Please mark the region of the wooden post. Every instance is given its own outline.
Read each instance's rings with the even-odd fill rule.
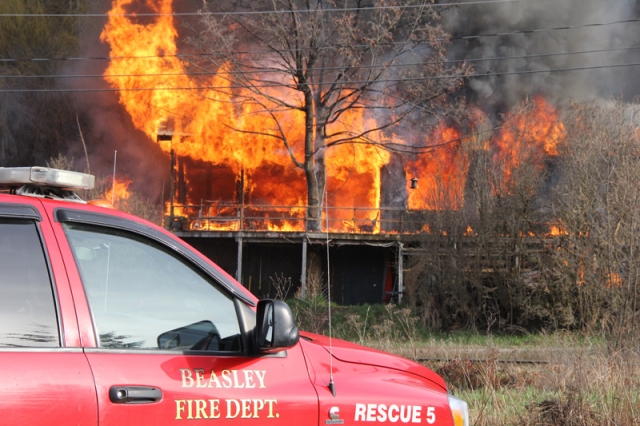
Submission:
[[[239,223],[238,230],[243,232],[244,226],[244,207],[245,199],[244,201],[245,181],[245,172],[244,167],[241,171],[240,185],[239,196],[240,205],[239,216]]]
[[[400,242],[398,242],[398,258],[397,262],[398,274],[398,304],[400,304],[402,300],[403,292],[404,294],[403,271],[403,244]]]
[[[174,218],[175,189],[176,171],[175,172],[176,158],[175,153],[173,149],[171,149],[170,154],[171,173],[170,174],[170,225],[169,223],[170,229],[173,224]]]
[[[241,285],[242,283],[242,262],[243,242],[243,238],[241,237],[237,237],[238,248],[237,255],[237,264],[236,279]]]
[[[301,285],[301,296],[303,300],[306,299],[306,277],[307,255],[307,247],[308,243],[306,238],[303,236],[302,248],[302,252]]]

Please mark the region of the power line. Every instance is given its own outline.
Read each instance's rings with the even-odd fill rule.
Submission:
[[[526,1],[524,0],[474,0],[476,1],[449,3],[427,4],[388,6],[354,7],[350,8],[328,9],[319,9],[283,10],[245,11],[225,12],[184,12],[162,13],[126,13],[122,14],[108,13],[75,13],[59,14],[47,13],[37,14],[15,13],[6,13],[0,14],[0,17],[63,17],[67,18],[74,17],[86,17],[103,18],[112,16],[119,17],[160,17],[173,16],[178,17],[201,16],[227,16],[250,15],[288,14],[293,13],[324,13],[349,12],[379,10],[390,10],[416,8],[430,8],[473,5],[484,4],[493,4],[516,3]]]
[[[550,69],[546,70],[538,70],[522,71],[489,73],[465,75],[447,75],[399,79],[386,79],[371,81],[320,82],[311,85],[342,85],[363,84],[396,83],[418,81],[437,80],[457,78],[481,78],[545,73],[579,71],[640,66],[640,63],[630,63],[626,64],[619,64],[592,66]],[[106,88],[84,89],[0,89],[0,93],[30,93],[53,92],[67,92],[71,93],[94,92],[146,91],[154,91],[158,90],[171,91],[216,90],[225,90],[246,88],[246,86],[238,85],[232,85],[228,86],[209,86],[175,87],[137,88]],[[282,87],[290,87],[290,85],[284,84],[266,84],[251,86],[256,89]]]
[[[299,48],[268,49],[260,50],[250,50],[246,51],[236,50],[232,52],[215,51],[204,53],[177,54],[167,55],[145,55],[94,57],[45,58],[0,58],[0,62],[40,61],[59,61],[94,60],[135,59],[174,58],[182,58],[225,55],[254,55],[258,54],[289,53],[311,50],[334,50],[346,48],[369,48],[373,45],[369,44],[359,44],[341,45],[337,44],[328,46],[323,46],[312,48],[303,47]],[[430,40],[420,39],[403,42],[386,43],[380,43],[375,46],[380,47],[397,47],[409,44],[423,43],[429,41],[445,41],[445,39],[434,39]]]
[[[598,49],[569,52],[557,52],[525,55],[482,58],[473,58],[457,60],[443,61],[429,61],[417,63],[395,64],[387,66],[410,66],[441,63],[446,64],[465,63],[519,59],[527,59],[544,57],[565,56],[584,54],[613,52],[620,51],[640,49],[640,45],[627,47]],[[203,53],[199,54],[154,55],[126,56],[85,57],[40,58],[0,58],[0,63],[5,62],[11,62],[32,61],[36,62],[55,61],[78,61],[101,60],[111,61],[112,60],[137,59],[148,59],[181,58],[202,57],[213,56],[210,54]],[[66,76],[24,76],[41,78],[68,77]],[[324,67],[323,70],[332,69],[341,69],[344,67]],[[362,66],[358,68],[375,68],[378,66]],[[0,75],[0,77],[13,77],[17,78],[23,76],[4,76]],[[238,53],[253,53],[251,52],[235,52]],[[260,53],[266,53],[269,51],[260,51]],[[314,67],[309,70],[316,70]]]
[[[5,62],[9,62],[32,61],[36,62],[45,61],[69,61],[92,60],[148,59],[159,58],[168,58],[172,57],[181,58],[234,54],[242,55],[295,52],[309,50],[313,48],[297,48],[295,49],[282,49],[260,50],[227,52],[217,51],[205,53],[191,54],[127,56],[83,57],[43,58],[0,58],[0,63]],[[423,43],[429,41],[441,41],[477,39],[487,37],[496,37],[523,34],[531,34],[555,31],[614,25],[619,24],[640,22],[640,18],[602,23],[593,23],[569,26],[543,28],[495,33],[463,36],[457,36],[446,38],[407,41],[384,44],[379,44],[376,46],[399,46],[407,44]],[[314,49],[323,50],[340,49],[345,47],[354,48],[364,47],[365,49],[372,46],[369,44],[359,44],[355,45],[338,45],[319,47]],[[507,1],[524,1],[522,0],[504,0]],[[470,3],[459,3],[462,4],[472,4]],[[8,15],[0,15],[0,17]]]
[[[603,23],[595,23],[567,26],[543,28],[528,30],[521,30],[497,33],[453,37],[450,39],[454,39],[464,40],[481,38],[486,37],[496,37],[512,35],[541,33],[543,32],[567,30],[613,25],[640,22],[640,19],[628,19],[626,20],[622,20]]]
[[[276,10],[272,11],[249,11],[227,12],[195,12],[173,13],[164,14],[160,13],[141,13],[119,14],[101,13],[103,14],[0,14],[0,17],[107,17],[111,16],[124,17],[151,17],[174,16],[217,16],[271,14],[291,14],[292,10]],[[615,25],[640,22],[639,18],[599,23],[594,23],[524,30],[519,30],[485,34],[461,36],[455,36],[450,38],[436,39],[434,41],[461,40],[465,40],[482,38],[487,37],[498,37],[512,35],[527,34],[531,34],[554,31],[559,31],[586,28]],[[311,10],[297,10],[292,12],[297,13],[304,13],[311,12],[315,13],[326,12],[340,12],[372,10],[382,10],[404,8],[412,8],[461,6],[483,4],[487,4],[516,3],[525,1],[523,0],[478,0],[461,3],[449,3],[391,6],[376,6],[365,8],[354,8]]]

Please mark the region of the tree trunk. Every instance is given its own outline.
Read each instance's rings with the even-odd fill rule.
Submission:
[[[318,232],[322,231],[322,212],[325,188],[326,186],[326,169],[324,145],[326,141],[325,136],[325,120],[323,120],[322,109],[320,105],[319,99],[315,98],[309,86],[305,85],[300,88],[304,94],[305,102],[305,153],[304,168],[307,184],[308,197],[307,206],[307,215],[306,230],[309,232]]]
[[[326,165],[323,151],[319,151],[316,155],[308,158],[305,162],[305,173],[307,181],[308,198],[307,223],[306,231],[314,232],[318,232],[322,230],[322,212],[325,188],[326,186]],[[323,138],[316,138],[323,140]]]

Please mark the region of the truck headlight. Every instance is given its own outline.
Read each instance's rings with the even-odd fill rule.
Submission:
[[[468,406],[466,402],[462,400],[451,395],[448,395],[448,399],[454,422],[454,426],[469,426]]]

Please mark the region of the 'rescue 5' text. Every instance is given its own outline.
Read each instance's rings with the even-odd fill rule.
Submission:
[[[354,421],[369,422],[384,422],[388,421],[392,422],[409,423],[421,423],[423,420],[423,415],[422,406],[416,405],[401,405],[393,404],[388,406],[385,404],[366,404],[358,403],[356,405]],[[426,407],[424,414],[424,421],[428,424],[434,424],[436,420],[435,407]]]

